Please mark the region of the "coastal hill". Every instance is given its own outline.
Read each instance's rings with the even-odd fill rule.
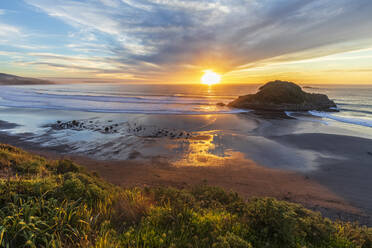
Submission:
[[[259,90],[256,94],[252,94],[241,96],[227,105],[236,108],[247,109],[277,111],[307,111],[311,110],[331,111],[335,111],[331,108],[336,108],[336,104],[325,95],[321,94],[308,93],[302,90],[300,86],[292,82],[282,81],[277,80],[269,82],[259,88]]]
[[[22,77],[14,75],[2,73],[0,73],[0,85],[27,85],[46,84],[52,84],[52,82],[50,81],[34,78],[30,78]]]

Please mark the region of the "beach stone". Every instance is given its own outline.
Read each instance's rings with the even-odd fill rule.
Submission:
[[[228,106],[236,108],[269,111],[307,111],[311,110],[326,111],[335,111],[336,105],[333,101],[329,99],[327,95],[321,94],[308,93],[302,90],[300,86],[292,82],[282,81],[277,80],[269,82],[259,88],[259,91],[255,94],[251,94],[238,97],[237,99],[229,103]]]

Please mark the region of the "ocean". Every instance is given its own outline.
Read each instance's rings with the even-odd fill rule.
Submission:
[[[326,94],[337,103],[339,112],[286,112],[295,119],[273,119],[255,115],[251,110],[232,109],[216,104],[221,102],[225,104],[242,95],[256,92],[260,85],[215,85],[210,87],[203,85],[134,85],[112,84],[69,84],[64,85],[0,86],[0,132],[17,137],[23,142],[31,142],[31,146],[59,150],[61,146],[66,154],[77,154],[105,160],[150,159],[159,157],[166,158],[174,164],[179,165],[206,166],[222,164],[227,160],[247,158],[266,166],[300,171],[314,170],[319,166],[319,159],[327,158],[328,153],[319,152],[320,143],[304,139],[304,147],[286,143],[286,137],[312,137],[318,139],[322,137],[350,137],[354,139],[372,139],[372,86],[329,86],[325,85],[306,87],[305,91]],[[310,150],[306,147],[311,144],[316,145]],[[337,145],[331,142],[330,148]]]
[[[101,84],[70,84],[66,85],[43,85],[21,86],[0,86],[0,107],[7,108],[62,110],[101,113],[145,114],[188,115],[233,114],[245,112],[248,110],[232,109],[215,105],[221,102],[226,104],[236,98],[237,96],[256,92],[260,85],[216,85],[212,86],[198,85],[147,85]],[[300,114],[288,112],[287,114],[293,117],[311,121],[319,121],[319,116],[325,124],[342,123],[357,126],[372,127],[372,86],[313,85],[304,89],[309,92],[327,94],[338,106],[339,112],[331,113],[312,111]]]

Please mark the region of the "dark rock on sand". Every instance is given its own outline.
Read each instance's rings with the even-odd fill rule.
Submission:
[[[105,134],[111,134],[118,133],[122,130],[125,129],[127,133],[137,137],[148,138],[160,138],[167,137],[173,139],[187,139],[193,136],[191,134],[183,130],[170,129],[164,128],[160,128],[153,126],[147,126],[147,127],[137,123],[130,123],[126,122],[122,123],[115,123],[112,121],[103,122],[88,120],[75,120],[64,122],[59,120],[52,124],[45,125],[45,127],[49,127],[55,130],[65,130],[67,129],[77,131],[81,131],[88,130]],[[2,126],[0,120],[0,129]]]
[[[73,121],[62,122],[61,120],[57,120],[56,123],[55,123],[48,125],[44,126],[46,127],[50,127],[55,130],[63,130],[68,129],[78,131],[88,130],[100,132],[104,134],[109,134],[118,132],[119,125],[118,124],[106,126],[107,123],[95,123],[91,120],[71,120]]]
[[[307,111],[311,110],[328,111],[336,111],[331,108],[336,108],[336,104],[325,95],[323,94],[317,94],[304,92],[301,87],[291,82],[277,80],[269,82],[259,88],[259,90],[256,94],[252,94],[241,96],[237,99],[229,103],[228,106],[236,108],[268,111]]]
[[[225,104],[221,102],[220,102],[215,105],[220,106],[222,107],[226,105],[227,104]]]

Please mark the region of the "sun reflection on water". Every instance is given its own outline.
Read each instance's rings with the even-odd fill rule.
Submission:
[[[230,149],[226,150],[215,143],[215,139],[217,138],[218,134],[215,133],[215,131],[207,131],[205,132],[198,132],[199,135],[191,138],[186,141],[182,142],[178,142],[167,148],[174,150],[180,150],[182,154],[176,160],[171,163],[175,166],[221,166],[232,160],[237,160],[235,159],[243,160],[245,159],[244,154]]]

